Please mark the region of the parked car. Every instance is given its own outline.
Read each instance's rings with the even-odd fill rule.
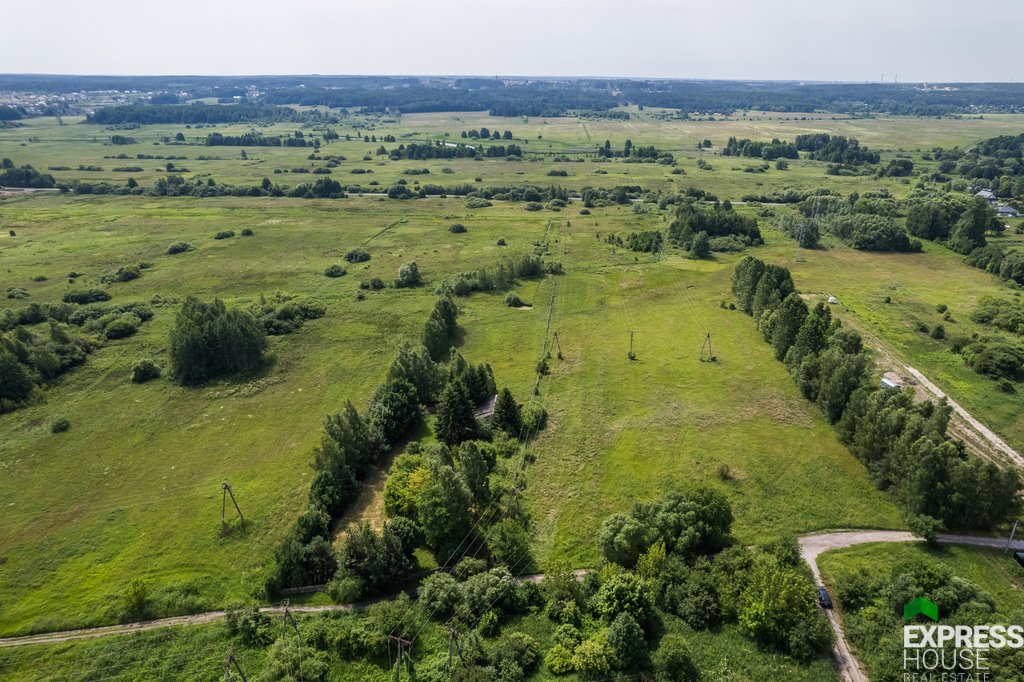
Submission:
[[[824,609],[831,609],[833,605],[828,592],[824,586],[818,586],[818,602],[820,606]]]

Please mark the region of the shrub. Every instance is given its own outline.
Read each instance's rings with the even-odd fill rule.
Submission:
[[[522,307],[526,305],[516,294],[509,292],[505,299],[505,304],[510,307]]]
[[[370,278],[372,279],[361,282],[359,286],[363,289],[372,290],[379,290],[384,288],[385,284],[381,278],[377,277]]]
[[[460,223],[453,223],[448,229],[449,232],[454,233],[466,233],[467,231],[466,227]]]
[[[949,307],[945,304],[938,304],[936,307],[936,311],[941,314],[942,313],[946,313]]]
[[[930,333],[931,338],[938,340],[944,339],[946,334],[943,324],[936,324],[932,329]]]
[[[493,205],[491,201],[477,197],[470,197],[465,200],[465,204],[467,208],[473,209],[477,209],[489,207]]]
[[[29,293],[25,289],[16,287],[8,287],[6,294],[7,299],[24,299],[29,297]]]
[[[122,596],[125,604],[125,612],[129,617],[140,618],[145,615],[148,609],[149,601],[148,587],[145,582],[139,579],[132,579],[126,588]]]
[[[132,365],[132,381],[135,383],[142,383],[161,377],[161,368],[152,360],[147,358],[138,361]]]
[[[371,257],[369,253],[363,249],[357,248],[349,251],[344,256],[345,260],[351,263],[364,262],[369,261]]]
[[[326,590],[328,594],[335,603],[342,604],[350,604],[359,600],[362,596],[365,590],[364,584],[358,577],[349,575],[338,575],[331,580],[326,586]]]
[[[497,241],[497,246],[506,246],[507,244],[505,238],[499,238]]]
[[[397,288],[406,288],[418,286],[423,282],[417,263],[415,261],[411,261],[401,266],[398,277],[394,283]]]
[[[328,277],[333,278],[341,277],[347,274],[347,271],[344,267],[337,264],[333,264],[326,268],[323,274]]]
[[[141,270],[137,265],[120,266],[111,279],[117,282],[127,282],[141,277]]]
[[[166,252],[168,255],[172,255],[195,250],[195,248],[192,244],[185,242],[175,242],[168,247]]]
[[[100,289],[88,289],[66,292],[63,296],[63,301],[67,303],[86,304],[111,300],[110,294],[104,290]]]
[[[254,235],[254,231],[250,228],[245,228],[241,230],[241,236],[252,236]]]
[[[669,634],[662,638],[660,645],[654,657],[655,668],[658,675],[657,679],[673,682],[695,682],[700,678],[700,674],[692,660],[687,643],[682,636]]]
[[[220,231],[215,234],[214,239],[221,240],[234,237],[235,235],[234,231],[230,230],[223,230],[225,231]]]
[[[419,591],[419,600],[428,613],[440,620],[447,620],[456,614],[465,605],[465,598],[462,587],[451,574],[438,572],[429,576],[423,581]]]
[[[65,417],[60,417],[55,420],[51,425],[51,432],[55,434],[60,433],[67,431],[70,427],[70,421]]]
[[[141,321],[139,317],[132,313],[124,313],[108,323],[104,329],[104,336],[111,340],[125,338],[131,336],[136,332]]]
[[[523,423],[528,434],[531,433],[535,434],[546,427],[547,413],[542,404],[536,401],[532,401],[523,405],[522,412]]]
[[[525,211],[539,211],[543,209],[543,205],[540,202],[532,201],[526,203],[524,207]]]

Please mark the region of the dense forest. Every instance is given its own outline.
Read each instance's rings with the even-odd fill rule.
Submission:
[[[123,117],[145,115],[125,107],[112,107],[119,114],[103,114],[99,123],[136,122],[216,122],[212,120],[171,120],[177,103],[186,98],[215,97],[224,102],[237,97],[249,106],[252,93],[261,92],[260,103],[272,105],[300,104],[399,112],[488,111],[493,115],[518,116],[561,115],[570,112],[585,116],[629,115],[608,110],[623,104],[676,109],[688,113],[728,113],[739,110],[799,112],[825,111],[848,114],[944,115],[1022,111],[1024,84],[968,83],[959,84],[813,83],[789,81],[744,81],[563,79],[433,78],[361,76],[259,76],[237,77],[158,76],[62,76],[0,75],[0,91],[69,93],[83,91],[119,90],[149,93],[139,104],[173,108],[160,110],[161,121]],[[253,120],[250,112],[243,118],[229,120]],[[282,114],[267,110],[261,116]],[[195,115],[185,109],[180,114]]]

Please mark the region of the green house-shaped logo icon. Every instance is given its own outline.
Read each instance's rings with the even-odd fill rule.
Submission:
[[[904,607],[903,616],[905,622],[908,622],[918,615],[923,615],[934,621],[938,621],[938,607],[934,602],[925,597],[918,597],[907,603]]]

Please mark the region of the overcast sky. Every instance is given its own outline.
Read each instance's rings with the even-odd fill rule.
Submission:
[[[827,80],[865,81],[898,76],[900,81],[1021,81],[1024,55],[1018,39],[1024,27],[1024,0],[1003,0],[969,3],[958,0],[409,0],[180,0],[165,3],[101,0],[1,1],[0,6],[0,73],[141,74],[372,74],[571,75],[697,78]]]

